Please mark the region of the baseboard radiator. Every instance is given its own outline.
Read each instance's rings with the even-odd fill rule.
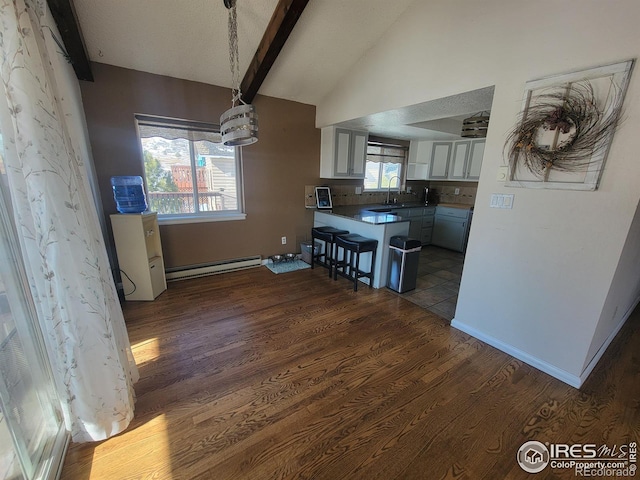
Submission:
[[[250,257],[228,260],[206,264],[177,267],[166,269],[166,281],[174,281],[194,278],[224,273],[251,268],[254,268],[262,265],[262,260],[260,255]]]

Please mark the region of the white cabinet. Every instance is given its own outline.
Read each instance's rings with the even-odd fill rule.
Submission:
[[[479,180],[482,163],[483,159],[485,144],[485,140],[483,139],[481,140],[475,140],[471,142],[470,152],[469,154],[467,171],[465,179],[469,180]]]
[[[321,132],[321,145],[320,178],[364,178],[368,137],[368,132],[355,131],[334,127],[324,127]]]
[[[432,141],[411,141],[409,150],[406,180],[428,180],[429,176],[429,168],[433,143]]]
[[[458,180],[465,179],[470,146],[470,141],[455,142],[453,146],[453,153],[448,178]]]
[[[451,180],[479,180],[484,151],[485,139],[466,141],[458,141],[453,143],[453,153],[448,178]]]
[[[123,289],[127,300],[153,300],[166,289],[166,283],[161,243],[156,212],[138,214],[111,214],[111,221],[120,271],[122,272]]]
[[[417,142],[415,164],[411,162],[413,156],[409,156],[408,173],[407,180],[424,180],[428,179],[437,180],[478,181],[483,159],[485,139],[478,140],[468,140],[445,142]],[[429,161],[424,161],[424,148],[428,145],[429,151]],[[428,177],[420,176],[428,169]]]
[[[429,172],[429,165],[427,164],[409,163],[407,166],[407,180],[427,180]]]
[[[449,164],[450,160],[453,142],[434,142],[433,144],[430,164],[429,179],[441,179],[445,180],[448,179]]]

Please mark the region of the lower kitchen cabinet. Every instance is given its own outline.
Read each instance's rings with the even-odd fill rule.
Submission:
[[[432,243],[432,238],[434,223],[434,218],[436,207],[425,207],[423,211],[422,225],[420,238],[422,245],[428,245]]]
[[[394,210],[391,213],[410,220],[410,223],[408,237],[422,241],[422,245],[427,245],[431,243],[431,239],[434,222],[434,215],[437,207],[414,207]]]
[[[433,231],[431,243],[434,245],[461,252],[465,251],[468,236],[470,217],[470,211],[466,209],[462,209],[453,207],[443,207],[437,206],[435,215]]]

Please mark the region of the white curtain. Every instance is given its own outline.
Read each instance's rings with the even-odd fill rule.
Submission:
[[[44,0],[0,0],[0,46],[2,55],[1,76],[6,100],[0,108],[4,115],[2,126],[6,169],[15,218],[34,299],[57,389],[61,399],[66,423],[74,441],[80,442],[104,439],[125,429],[133,417],[134,395],[133,384],[138,377],[109,265],[85,166],[86,154],[84,120],[81,116],[79,86],[51,40],[51,35],[58,35]]]

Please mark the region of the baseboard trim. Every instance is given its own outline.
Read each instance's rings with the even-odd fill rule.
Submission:
[[[195,278],[217,274],[258,267],[262,265],[262,258],[258,254],[257,256],[228,260],[208,264],[204,264],[181,267],[177,267],[166,269],[166,281],[172,281]]]
[[[579,376],[571,374],[557,367],[527,353],[515,347],[482,332],[456,319],[452,319],[451,326],[480,340],[514,357],[543,372],[548,374],[573,387],[578,388],[582,385],[583,379]]]
[[[638,296],[630,308],[626,311],[621,320],[603,343],[594,356],[587,365],[580,376],[582,382],[586,381],[586,380],[593,370],[609,346],[626,322],[640,302],[640,296]]]

